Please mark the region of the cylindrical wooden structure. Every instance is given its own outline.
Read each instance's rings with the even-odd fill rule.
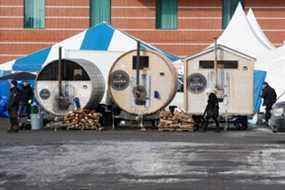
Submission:
[[[143,50],[139,52],[140,59],[137,59],[137,51],[133,50],[124,54],[116,60],[109,73],[108,88],[110,94],[114,102],[123,110],[129,113],[139,115],[145,115],[154,113],[168,105],[176,93],[177,83],[177,73],[174,67],[166,58],[155,52]],[[137,63],[139,61],[139,66],[140,71],[137,73]],[[139,85],[137,84],[138,74],[139,72]]]
[[[66,114],[75,109],[75,107],[85,108],[92,107],[95,105],[100,103],[104,94],[105,88],[105,81],[103,76],[101,72],[93,62],[87,61],[83,59],[64,59],[61,62],[62,66],[61,73],[62,81],[61,83],[63,88],[59,88],[58,73],[58,60],[53,61],[45,66],[39,73],[36,79],[35,84],[35,96],[38,102],[46,111],[55,115],[61,116]],[[58,102],[59,93],[59,89],[62,89],[62,94],[64,98],[67,102],[65,106],[59,106],[62,102]]]

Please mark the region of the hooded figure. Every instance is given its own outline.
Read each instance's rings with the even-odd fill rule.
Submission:
[[[33,90],[28,81],[24,81],[23,87],[22,87],[20,95],[19,108],[19,115],[20,117],[27,116],[30,114],[32,99],[33,101]]]
[[[264,82],[264,86],[263,90],[262,97],[264,101],[263,102],[263,106],[265,106],[265,112],[266,110],[265,117],[265,121],[268,122],[271,116],[271,113],[272,107],[277,100],[277,95],[274,89],[266,82]]]
[[[17,132],[18,130],[18,114],[19,103],[20,95],[20,91],[18,88],[18,84],[16,80],[13,80],[11,83],[10,93],[9,96],[8,105],[8,109],[10,125],[8,129],[8,132],[12,132],[13,131]]]
[[[220,131],[218,119],[219,113],[219,104],[218,99],[215,93],[215,91],[212,91],[209,95],[207,105],[203,115],[204,120],[203,125],[203,130],[206,131],[209,123],[210,118],[211,119],[213,119],[216,125],[216,127],[218,132]]]

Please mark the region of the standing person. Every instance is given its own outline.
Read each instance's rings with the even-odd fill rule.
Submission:
[[[19,118],[29,116],[31,111],[31,105],[33,98],[33,90],[28,81],[24,81],[23,86],[21,90],[20,96],[19,107]]]
[[[265,106],[265,112],[266,110],[265,116],[265,120],[268,125],[268,122],[271,116],[271,113],[272,107],[277,100],[277,95],[275,90],[266,82],[264,82],[263,86],[263,90],[262,97],[264,101],[263,102],[263,106]]]
[[[213,119],[216,125],[216,131],[219,132],[220,132],[219,121],[218,122],[219,110],[219,106],[218,99],[215,93],[215,91],[214,91],[209,94],[208,101],[206,108],[203,115],[204,120],[203,123],[203,130],[206,131],[207,131],[207,129],[209,122],[210,119]]]
[[[18,87],[18,84],[16,80],[13,80],[11,83],[10,93],[9,96],[8,105],[8,109],[10,125],[8,129],[8,132],[17,132],[18,130],[18,111],[19,105],[20,91]]]

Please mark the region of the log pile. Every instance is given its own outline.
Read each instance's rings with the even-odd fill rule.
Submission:
[[[90,129],[94,130],[98,130],[101,126],[100,121],[100,117],[101,119],[102,115],[93,110],[83,109],[78,109],[80,110],[75,110],[75,111],[69,114],[64,117],[64,123],[68,124],[67,130],[68,129],[75,129],[86,130],[86,129],[90,130]]]
[[[161,130],[168,130],[166,129],[173,130],[178,130],[176,131],[184,130],[193,131],[194,123],[192,117],[183,112],[181,112],[175,111],[173,115],[170,111],[161,111],[160,116],[160,122],[158,128]]]

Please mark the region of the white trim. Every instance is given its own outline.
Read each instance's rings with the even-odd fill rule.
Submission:
[[[91,7],[89,6],[84,6],[66,5],[61,6],[59,5],[47,5],[44,7],[49,8],[53,8],[58,9],[62,8],[71,9],[80,9],[85,8],[83,9],[88,9]],[[153,6],[113,6],[110,8],[115,9],[154,9],[157,7]],[[222,7],[220,6],[178,6],[179,9],[222,9]],[[246,9],[252,8],[253,9],[285,9],[285,6],[245,6]],[[25,6],[21,5],[0,5],[0,8],[22,8]]]
[[[285,29],[263,29],[263,31],[268,32],[284,32],[285,30]]]
[[[221,29],[149,29],[143,28],[145,29],[141,28],[142,29],[136,28],[120,28],[120,30],[125,31],[146,31],[161,32],[167,31],[172,32],[189,32],[204,31],[215,31],[220,32],[223,30]]]
[[[178,19],[185,20],[191,19],[195,20],[193,19],[202,20],[206,19],[215,20],[219,20],[223,18],[221,17],[178,17]]]
[[[11,31],[15,30],[22,31],[30,31],[28,30],[32,31],[36,30],[41,31],[83,31],[87,28],[0,28],[0,31],[6,31],[4,30]]]
[[[205,31],[214,31],[219,32],[223,30],[221,29],[172,29],[156,29],[138,28],[120,28],[120,30],[127,31],[147,31],[162,32],[166,31],[175,32],[188,32]],[[5,30],[9,31],[18,30],[24,30],[29,31],[29,30],[54,31],[82,31],[86,29],[87,28],[0,28],[0,30],[5,31]]]
[[[157,18],[153,17],[122,17],[116,16],[118,17],[111,17],[111,19],[144,19],[142,20],[148,19],[152,19],[153,20]]]
[[[89,19],[89,16],[47,16],[44,18],[49,19]]]
[[[25,6],[21,5],[0,5],[0,8],[22,8]]]
[[[264,20],[284,20],[285,18],[285,17],[256,17],[257,19]]]
[[[172,43],[161,43],[159,42],[157,43],[153,42],[155,43],[151,43],[149,44],[155,45],[170,46],[203,46],[212,44],[210,42],[208,43],[201,43],[203,42],[199,43],[190,43],[192,42],[188,43],[174,43],[176,42]]]
[[[180,29],[162,29],[144,28],[120,28],[120,30],[125,31],[139,31],[137,32],[144,31],[162,32],[166,31],[173,32],[220,32],[224,30],[220,29],[206,29],[208,28],[202,29]],[[20,27],[22,28],[0,28],[0,31],[27,31],[31,30],[31,31],[35,30],[44,31],[83,31],[87,28],[24,28]],[[263,31],[268,32],[284,32],[285,30],[285,29],[263,29]]]
[[[89,19],[89,16],[76,16],[78,17],[72,16],[46,16],[45,19]],[[218,20],[223,18],[221,17],[178,17],[178,19],[185,20],[191,19],[196,20],[194,19],[199,20],[205,19],[214,20]],[[155,19],[155,17],[111,17],[111,19]],[[257,19],[262,20],[285,20],[285,17],[257,17]],[[25,17],[23,16],[0,16],[0,19],[22,19]]]
[[[112,9],[154,9],[157,7],[153,6],[111,6]]]
[[[47,7],[45,8],[52,9],[88,9],[91,7],[89,6],[70,6],[66,5],[66,6],[53,5],[49,5],[44,7]]]
[[[273,45],[278,46],[280,46],[284,44],[282,43],[273,43]]]
[[[222,9],[222,7],[216,6],[178,6],[179,9]]]
[[[247,6],[244,8],[249,9],[249,8],[256,9],[285,9],[285,6]]]
[[[222,17],[178,17],[178,19],[185,20],[191,19],[195,20],[193,19],[201,20],[205,19],[218,20],[222,19]],[[118,17],[111,17],[111,19],[150,19],[154,20],[157,18],[155,17],[122,17],[116,16]]]
[[[182,59],[183,59],[189,56],[190,55],[176,55],[179,57]]]
[[[4,18],[5,19],[19,19],[17,18],[22,19],[25,17],[21,16],[0,16],[0,19]]]
[[[7,56],[14,57],[24,56],[27,54],[1,54],[0,52],[0,57],[4,57],[6,56],[9,57]]]
[[[41,44],[46,45],[51,45],[57,43],[55,42],[42,42],[38,41],[40,42],[25,41],[0,41],[0,45],[5,45],[9,44],[7,45],[11,44],[16,45],[14,44],[21,45],[29,45],[27,44],[36,45],[43,45]]]

